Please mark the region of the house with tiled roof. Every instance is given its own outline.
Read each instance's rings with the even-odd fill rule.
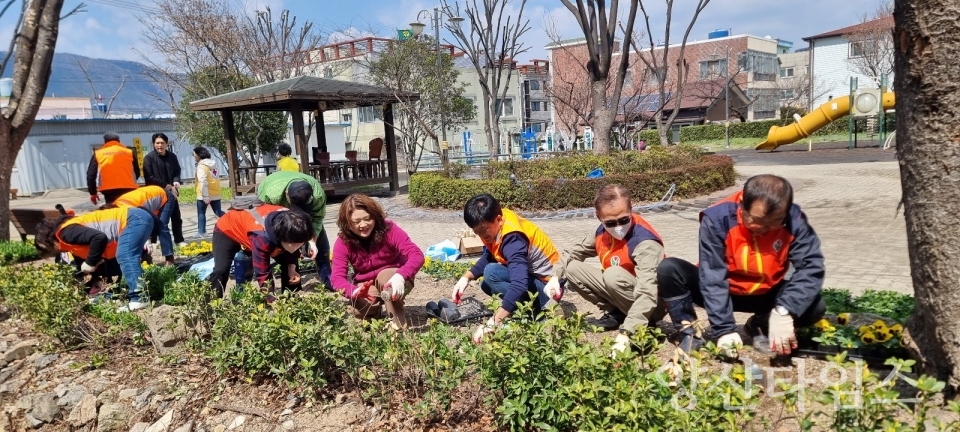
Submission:
[[[884,17],[803,38],[809,45],[807,52],[812,73],[811,85],[817,85],[822,89],[808,108],[812,109],[833,98],[849,96],[850,78],[856,76],[859,88],[870,87],[875,88],[879,86],[879,77],[874,74],[865,74],[862,67],[858,67],[868,56],[877,56],[878,46],[883,45],[881,49],[885,59],[888,51],[891,58],[884,60],[892,64],[892,50],[887,48],[887,43],[892,48],[892,32],[894,25],[893,17]],[[893,78],[892,71],[887,77],[887,82],[892,86]],[[888,39],[872,42],[866,39],[881,37]]]

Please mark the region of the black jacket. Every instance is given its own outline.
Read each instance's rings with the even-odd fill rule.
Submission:
[[[156,151],[151,152],[145,155],[143,163],[143,175],[146,185],[152,185],[161,187],[165,187],[174,183],[180,183],[181,167],[176,155],[172,152],[168,150],[164,156],[160,156]]]

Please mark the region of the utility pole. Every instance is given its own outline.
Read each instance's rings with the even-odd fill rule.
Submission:
[[[442,77],[442,72],[440,46],[440,15],[441,9],[438,7],[434,7],[434,20],[433,24],[435,31],[435,46],[436,56],[437,74],[438,84]],[[441,140],[442,160],[443,164],[448,163],[448,147],[445,126],[445,116],[442,108],[440,111],[440,122],[442,141]],[[443,86],[438,86],[439,88],[441,103],[444,98],[444,91]]]
[[[727,46],[726,51],[726,56],[725,65],[726,69],[724,72],[726,76],[724,91],[725,89],[725,136],[726,148],[730,149],[729,126],[729,82],[730,84],[729,69],[730,65],[729,62],[730,52],[730,48],[731,47]]]

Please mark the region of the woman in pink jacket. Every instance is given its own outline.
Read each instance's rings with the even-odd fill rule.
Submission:
[[[385,219],[384,211],[377,202],[364,194],[354,194],[347,197],[340,206],[337,224],[340,232],[333,248],[333,258],[331,280],[333,287],[351,301],[350,312],[359,319],[367,319],[380,317],[384,305],[393,320],[391,327],[397,330],[405,327],[404,298],[412,288],[415,275],[424,265],[424,254],[402,229],[393,222]],[[352,282],[348,276],[348,265],[353,267],[354,274]]]

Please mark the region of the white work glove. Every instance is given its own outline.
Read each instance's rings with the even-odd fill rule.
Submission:
[[[405,281],[403,277],[399,274],[395,273],[388,281],[384,286],[384,291],[389,290],[390,294],[390,300],[395,301],[403,299],[405,292]]]
[[[781,315],[774,310],[770,314],[768,324],[768,334],[771,345],[771,350],[775,353],[786,355],[790,354],[791,350],[798,348],[798,343],[795,335],[793,317],[789,314]]]
[[[311,259],[315,259],[317,255],[318,251],[316,244],[314,241],[309,241],[307,242],[308,248],[308,254],[307,258]]]
[[[737,359],[739,356],[738,352],[743,343],[739,333],[733,332],[722,336],[717,340],[717,345],[723,355],[731,359]]]
[[[486,323],[478,327],[474,334],[472,339],[474,343],[478,344],[482,342],[483,337],[487,334],[494,332],[496,327],[496,322],[492,316]]]
[[[563,294],[563,290],[560,285],[559,278],[552,276],[544,288],[544,293],[550,298],[556,301],[560,300]]]
[[[88,274],[93,273],[96,269],[97,266],[91,266],[84,261],[81,265],[81,271]]]
[[[619,333],[615,339],[615,343],[612,348],[613,351],[612,354],[614,357],[619,354],[625,353],[629,349],[630,343],[630,338],[627,334]]]
[[[174,182],[173,185],[174,188],[177,189],[180,187],[180,183],[178,182]]]
[[[460,304],[462,296],[470,281],[465,277],[461,277],[456,284],[452,292],[451,299],[456,304]]]

